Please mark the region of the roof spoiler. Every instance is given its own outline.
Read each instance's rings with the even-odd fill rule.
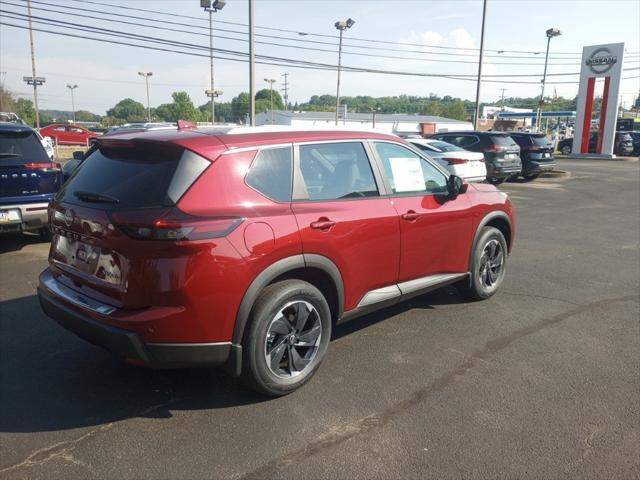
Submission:
[[[182,120],[178,120],[177,123],[178,129],[179,131],[189,129],[193,129],[197,128],[197,124],[196,123],[192,121]]]

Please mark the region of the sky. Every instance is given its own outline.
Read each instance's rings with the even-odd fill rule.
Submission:
[[[482,13],[482,0],[256,0],[256,20],[257,30],[256,41],[295,45],[299,48],[256,43],[256,54],[337,65],[337,33],[333,23],[350,17],[357,23],[344,34],[343,65],[380,70],[468,76],[468,80],[372,73],[342,72],[341,94],[378,96],[438,94],[474,100]],[[65,37],[34,31],[37,75],[46,77],[46,83],[39,91],[40,108],[71,110],[71,99],[66,84],[75,84],[75,108],[102,114],[119,100],[129,97],[146,104],[145,83],[138,71],[153,71],[150,81],[150,106],[171,102],[171,92],[185,89],[197,106],[206,103],[205,89],[209,88],[209,62],[207,49],[197,51],[202,57],[140,49],[88,40],[85,36],[106,37],[78,30],[83,25],[168,39],[208,47],[208,16],[199,6],[199,0],[107,0],[91,3],[75,0],[32,0],[33,15],[77,24],[68,29],[34,24],[34,28],[68,32],[83,38]],[[545,31],[552,26],[561,29],[562,35],[551,40],[546,95],[576,96],[578,75],[553,76],[562,73],[578,73],[582,46],[624,42],[626,50],[624,68],[623,77],[640,77],[640,0],[487,0],[483,75],[524,75],[519,77],[485,79],[481,85],[481,102],[497,102],[505,88],[504,96],[539,96],[546,44]],[[8,89],[25,98],[32,98],[32,91],[21,78],[32,73],[28,31],[0,24],[0,79]],[[312,94],[335,94],[337,72],[258,64],[256,68],[256,89],[268,87],[264,77],[279,80],[273,88],[282,88],[283,73],[288,72],[290,102],[305,102]],[[246,27],[222,22],[248,23],[248,0],[227,0],[225,8],[214,14],[214,48],[247,52]],[[217,59],[215,63],[215,88],[224,91],[219,101],[229,101],[241,91],[248,91],[248,63]],[[26,21],[7,16],[26,13],[26,0],[0,0],[1,22],[26,26]],[[640,91],[640,78],[623,80],[620,92],[627,108]],[[199,32],[199,35],[166,30],[162,27]],[[149,10],[155,13],[124,10],[118,6]],[[165,24],[159,20],[188,24],[184,26]],[[355,39],[371,39],[391,43],[374,43]],[[536,55],[508,51],[542,52]],[[128,18],[124,15],[139,16],[146,20]],[[42,10],[61,10],[67,15]],[[552,85],[551,82],[577,82]],[[136,42],[118,37],[121,42]],[[142,27],[145,23],[159,28]]]

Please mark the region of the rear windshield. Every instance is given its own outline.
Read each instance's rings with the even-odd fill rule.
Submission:
[[[429,142],[429,144],[435,147],[439,150],[443,152],[460,151],[464,151],[464,149],[455,145],[442,141],[434,140]]]
[[[514,141],[510,136],[506,135],[493,135],[491,136],[491,140],[495,145],[510,146],[515,145]]]
[[[546,136],[542,135],[538,135],[540,136],[531,136],[534,145],[547,147],[551,142]]]
[[[34,132],[28,130],[15,132],[9,131],[0,131],[0,164],[33,163],[49,163],[50,161],[42,145]]]
[[[73,204],[87,204],[98,203],[111,209],[173,206],[211,162],[187,150],[154,146],[133,148],[119,149],[99,148],[91,153],[74,173],[58,195],[58,199]],[[97,196],[102,196],[106,201],[95,201]]]

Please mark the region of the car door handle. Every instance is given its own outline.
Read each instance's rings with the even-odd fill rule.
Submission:
[[[334,226],[337,223],[325,217],[321,217],[320,219],[311,223],[310,226],[312,229],[323,230],[327,230]]]
[[[405,213],[401,215],[402,219],[409,221],[414,221],[419,218],[420,214],[412,210],[410,210]]]

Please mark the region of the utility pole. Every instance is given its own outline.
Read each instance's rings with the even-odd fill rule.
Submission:
[[[211,111],[212,123],[215,123],[215,98],[214,75],[213,50],[213,13],[223,8],[226,4],[226,0],[200,0],[200,6],[209,13],[209,17],[210,63],[210,94],[207,94],[211,100]]]
[[[255,118],[255,0],[249,0],[249,73],[250,93],[249,91],[250,103],[249,111],[250,119],[250,125],[254,127],[256,123]]]
[[[268,83],[269,84],[270,94],[270,109],[271,123],[273,126],[274,122],[273,99],[273,85],[276,81],[276,79],[272,79],[264,78],[264,81]]]
[[[4,110],[3,106],[4,90],[4,79],[6,75],[6,71],[0,71],[0,111]]]
[[[33,85],[34,93],[34,104],[36,116],[36,128],[40,129],[39,109],[38,105],[37,88],[38,85],[42,85],[46,80],[42,77],[36,77],[36,72],[34,46],[32,25],[31,8],[31,0],[27,0],[28,17],[28,21],[30,42],[31,58],[32,68],[32,73],[31,82],[25,80],[29,77],[22,78],[27,82],[28,85]],[[42,81],[38,81],[39,78]]]
[[[476,94],[475,111],[473,125],[476,131],[478,127],[478,122],[480,114],[480,98],[481,82],[482,70],[484,46],[484,38],[485,26],[486,14],[487,0],[483,0],[483,8],[481,30],[480,50],[479,54],[478,69],[477,81]]]
[[[288,109],[288,97],[289,99],[288,92],[289,86],[288,79],[288,75],[289,75],[286,71],[285,73],[280,76],[284,77],[283,87],[282,91],[284,92],[284,103],[285,111],[289,110]]]
[[[76,85],[67,84],[66,87],[70,90],[71,94],[72,110],[72,120],[75,125],[76,122],[75,111],[74,94],[74,90],[79,87]]]
[[[509,89],[503,88],[501,88],[501,109],[503,112],[505,108],[504,99],[504,92]]]
[[[338,126],[340,103],[340,85],[341,63],[342,46],[343,36],[344,30],[351,28],[356,22],[350,18],[345,21],[338,21],[334,23],[335,28],[339,30],[339,47],[338,54],[337,77],[336,104],[335,121],[335,125]]]
[[[153,72],[138,72],[138,76],[139,75],[145,78],[146,87],[147,109],[147,121],[151,123],[150,107],[149,86],[149,79],[153,74]]]

